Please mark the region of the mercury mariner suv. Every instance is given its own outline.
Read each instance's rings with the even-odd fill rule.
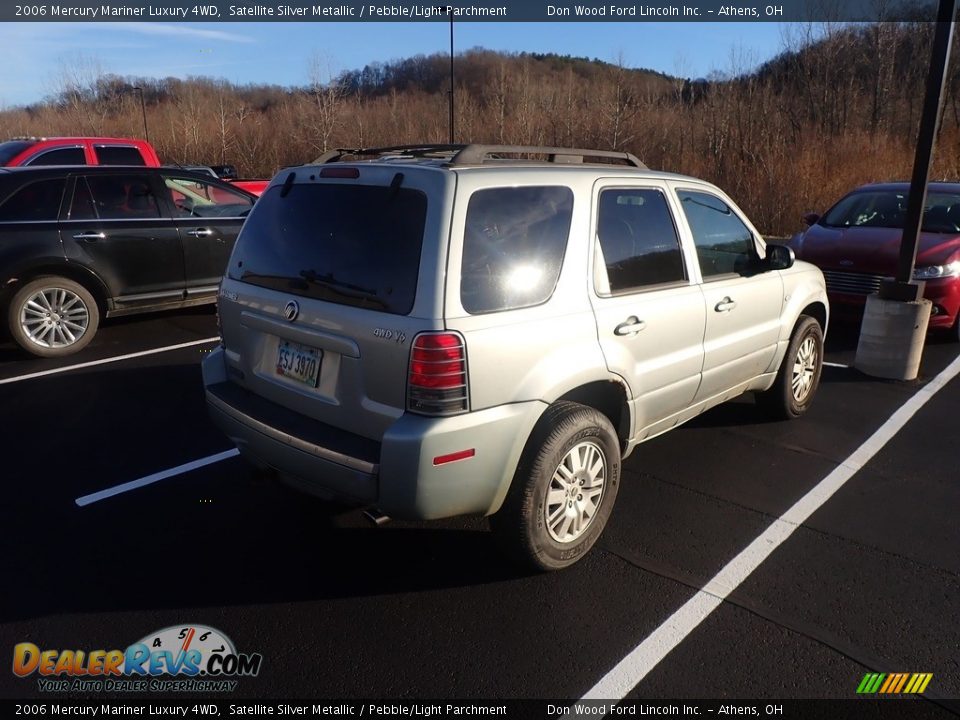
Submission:
[[[576,562],[595,544],[611,513],[621,481],[621,462],[642,443],[745,391],[756,393],[760,408],[786,419],[805,413],[818,388],[829,309],[822,273],[782,246],[767,246],[739,208],[720,189],[698,179],[649,170],[629,153],[540,147],[445,145],[332,151],[309,165],[282,170],[255,206],[240,233],[218,296],[222,343],[202,364],[206,396],[211,416],[247,459],[306,492],[370,507],[395,518],[433,519],[466,514],[488,515],[495,535],[507,550],[536,569],[558,569]]]

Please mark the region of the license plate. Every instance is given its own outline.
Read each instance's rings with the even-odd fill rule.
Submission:
[[[321,350],[285,340],[279,341],[276,368],[276,374],[302,383],[310,387],[317,387],[322,354]]]

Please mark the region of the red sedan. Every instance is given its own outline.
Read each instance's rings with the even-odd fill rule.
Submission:
[[[790,243],[798,258],[816,264],[823,272],[832,309],[839,314],[854,316],[861,314],[868,295],[877,291],[882,279],[896,276],[900,242],[907,209],[908,183],[867,184],[845,196],[823,215],[809,214],[803,218],[809,228],[793,237]],[[933,304],[929,328],[950,330],[954,339],[960,341],[960,193],[960,183],[931,183],[928,188],[914,278],[926,281],[925,295]]]

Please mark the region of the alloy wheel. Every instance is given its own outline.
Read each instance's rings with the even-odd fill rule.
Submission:
[[[20,325],[26,337],[38,346],[46,348],[58,348],[70,346],[79,341],[87,331],[90,319],[90,313],[82,298],[70,290],[56,287],[47,287],[39,290],[24,302],[20,310]]]
[[[547,492],[544,514],[546,528],[551,538],[559,543],[569,543],[579,538],[590,526],[602,502],[607,476],[606,458],[601,448],[593,442],[585,441],[576,445],[568,451],[554,472]]]

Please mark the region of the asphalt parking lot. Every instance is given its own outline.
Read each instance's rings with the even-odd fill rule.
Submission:
[[[934,337],[926,347],[920,380],[905,384],[869,379],[850,367],[856,346],[856,329],[831,329],[821,389],[811,413],[794,423],[765,422],[750,398],[738,399],[640,447],[624,466],[624,481],[612,519],[596,551],[570,570],[546,575],[522,575],[499,559],[483,519],[371,526],[358,511],[339,512],[265,482],[235,456],[82,506],[77,499],[231,449],[207,419],[198,366],[216,334],[213,310],[202,308],[106,323],[89,348],[63,361],[28,360],[8,344],[0,346],[0,401],[4,410],[4,501],[0,507],[7,545],[3,560],[6,591],[0,595],[0,648],[27,641],[49,648],[120,648],[163,627],[195,622],[223,630],[240,649],[264,655],[259,676],[241,680],[235,698],[580,698],[621,677],[627,698],[850,698],[867,672],[932,672],[925,705],[939,713],[960,695],[960,473],[957,462],[960,380],[936,379],[958,359],[958,346]],[[836,472],[850,476],[745,576],[732,583],[726,567],[769,529],[790,525],[793,505]],[[672,634],[662,658],[651,661],[644,640],[659,637],[689,602],[725,596],[712,612]],[[884,443],[872,442],[869,454],[850,457],[913,396],[926,392],[927,401]],[[0,671],[0,696],[11,698],[39,697],[37,682]],[[115,361],[60,371],[64,367],[121,357]]]

